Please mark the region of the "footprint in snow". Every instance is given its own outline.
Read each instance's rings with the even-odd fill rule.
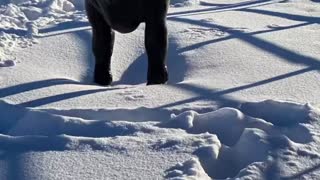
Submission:
[[[125,96],[125,99],[129,101],[138,101],[145,98],[145,96],[143,95],[127,95],[129,96]]]
[[[180,32],[187,34],[189,38],[194,39],[212,37],[220,37],[225,36],[226,33],[216,28],[206,28],[194,27],[190,27]]]
[[[122,95],[126,100],[131,101],[138,101],[142,99],[145,99],[145,94],[144,96],[143,91],[139,90],[126,90],[124,91],[119,93],[119,95]]]

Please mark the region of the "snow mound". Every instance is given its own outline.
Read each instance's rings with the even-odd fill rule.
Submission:
[[[263,102],[243,103],[240,109],[225,107],[212,112],[201,114],[191,110],[183,112],[178,115],[172,114],[170,120],[159,122],[150,121],[138,122],[119,121],[120,117],[116,117],[117,110],[110,111],[101,109],[97,111],[93,110],[46,110],[27,108],[13,105],[5,101],[0,101],[0,109],[6,113],[1,114],[0,128],[0,150],[5,151],[16,151],[83,150],[87,149],[120,152],[126,152],[128,148],[139,147],[143,144],[147,149],[158,152],[164,151],[190,153],[194,158],[172,167],[165,172],[168,179],[201,179],[242,177],[246,176],[255,177],[266,171],[274,149],[297,149],[298,145],[312,142],[313,138],[309,131],[303,126],[318,117],[318,111],[310,105],[305,105],[281,101],[268,100]],[[129,117],[131,110],[135,118],[143,117],[143,113],[150,118],[155,118],[159,116],[164,116],[169,112],[158,112],[145,108],[122,110],[117,112]],[[273,110],[281,108],[283,113]],[[281,126],[277,126],[279,119]],[[117,121],[112,121],[114,117]],[[300,154],[305,153],[300,150]]]
[[[268,159],[272,154],[269,153],[275,148],[293,148],[296,143],[309,143],[314,140],[309,131],[304,127],[304,123],[310,122],[317,116],[313,116],[314,113],[319,113],[310,105],[305,105],[282,101],[267,100],[262,102],[246,103],[242,104],[241,108],[245,113],[237,109],[231,108],[222,108],[215,111],[204,114],[199,114],[193,111],[189,111],[176,115],[173,114],[171,120],[157,124],[161,127],[172,128],[180,128],[185,130],[190,133],[196,134],[209,132],[216,135],[223,145],[218,147],[210,146],[204,146],[197,149],[194,153],[197,157],[203,168],[211,178],[227,178],[248,174],[250,170],[241,170],[253,164],[258,165],[250,168],[260,169],[266,166]],[[168,176],[172,176],[183,179],[192,179],[194,175],[189,174],[187,170],[181,170],[181,168],[175,168],[168,173]],[[184,169],[194,169],[189,165],[191,161],[182,165]],[[198,170],[197,174],[204,174],[200,168],[194,168]],[[192,160],[193,164],[197,164],[196,160]],[[257,174],[251,174],[253,178]],[[263,161],[264,165],[260,166]]]
[[[265,171],[273,149],[277,148],[294,149],[297,143],[307,143],[312,141],[312,135],[302,127],[303,123],[307,123],[314,118],[313,113],[317,113],[313,107],[294,103],[268,100],[262,102],[244,103],[241,107],[246,113],[234,108],[222,108],[215,111],[202,114],[192,111],[186,111],[178,115],[172,114],[170,121],[156,122],[139,122],[96,120],[84,119],[81,113],[94,113],[99,111],[91,111],[70,110],[66,111],[60,110],[47,110],[33,109],[16,106],[4,101],[0,101],[0,109],[7,113],[1,115],[0,128],[0,149],[14,151],[34,150],[38,151],[57,150],[72,150],[87,149],[117,151],[126,151],[124,144],[114,141],[113,136],[122,139],[133,138],[136,145],[140,146],[142,142],[150,149],[157,151],[171,151],[188,152],[196,157],[166,170],[166,179],[199,179],[222,178],[248,176],[254,177],[261,171]],[[149,114],[150,118],[156,118],[157,113],[143,108],[130,111]],[[272,116],[267,114],[273,109],[281,108],[286,110],[282,113],[292,113],[296,116],[282,114],[276,111]],[[99,110],[100,115],[90,117],[101,118],[109,113],[107,110]],[[286,119],[279,127],[276,122],[278,118]],[[250,173],[252,168],[257,169],[256,173]],[[267,120],[256,118],[265,116]],[[256,117],[251,117],[254,112]],[[299,134],[299,138],[294,134]]]
[[[168,170],[167,169],[167,173],[166,178],[172,180],[184,179],[189,180],[211,180],[211,179],[205,172],[197,158],[193,158],[187,161],[182,164],[178,164]]]
[[[151,163],[157,167],[161,166],[163,170],[172,166],[178,161],[174,158],[164,163],[175,162],[169,165],[158,164],[158,162],[169,157],[174,154],[184,158],[180,161],[186,160],[191,157],[193,152],[200,147],[207,146],[217,147],[215,152],[219,152],[220,143],[216,136],[211,134],[190,134],[178,129],[169,129],[157,127],[155,122],[143,122],[137,123],[133,122],[117,121],[92,120],[52,114],[45,111],[17,106],[4,101],[0,101],[0,107],[1,111],[0,120],[0,155],[6,157],[9,153],[18,154],[27,152],[51,153],[59,153],[59,151],[65,151],[62,153],[100,152],[109,157],[107,162],[114,161],[114,157],[109,154],[124,154],[119,156],[127,157],[129,159],[136,157],[140,159],[138,163],[147,163],[149,157],[156,162]],[[132,171],[126,171],[127,175],[136,173],[134,170]],[[155,175],[152,169],[149,174]],[[136,165],[137,161],[129,163]],[[199,163],[197,168],[202,169]],[[123,164],[126,169],[128,164]],[[146,168],[151,168],[149,163]],[[163,172],[158,172],[160,177]],[[57,154],[52,156],[56,158]]]
[[[57,24],[62,22],[75,21],[87,21],[87,19],[84,10],[84,6],[83,1],[60,0],[44,1],[16,0],[9,1],[1,1],[0,12],[0,60],[3,60],[8,57],[4,54],[10,54],[13,48],[17,46],[24,48],[28,47],[37,42],[33,37],[39,35],[39,29],[49,25]]]
[[[313,141],[313,137],[307,129],[303,128],[305,124],[318,117],[318,112],[312,106],[286,102],[267,100],[269,101],[242,104],[241,108],[245,109],[246,114],[237,109],[225,107],[212,112],[201,114],[194,111],[185,111],[178,115],[172,114],[170,120],[159,122],[150,121],[144,122],[112,121],[116,116],[110,116],[109,120],[98,120],[111,113],[107,110],[92,111],[70,110],[66,111],[60,110],[46,110],[27,108],[10,104],[5,101],[0,101],[0,109],[6,113],[1,114],[0,128],[0,151],[49,151],[54,150],[58,151],[71,150],[97,150],[117,152],[126,152],[130,148],[137,148],[143,146],[149,150],[160,152],[183,152],[195,156],[192,159],[172,167],[165,172],[168,179],[200,179],[241,177],[245,176],[256,177],[261,173],[266,171],[274,149],[299,149],[295,146]],[[138,118],[143,111],[151,118],[157,118],[157,112],[144,108],[126,111],[136,111]],[[273,108],[280,108],[285,109],[284,113],[290,112],[296,116],[285,115],[279,112],[270,116],[266,116]],[[95,120],[85,119],[82,113],[92,113],[93,115],[85,117],[94,117]],[[279,127],[276,122],[279,117],[287,119]],[[267,117],[268,120],[264,120],[256,117]],[[247,114],[256,113],[254,118]],[[94,116],[95,112],[99,112],[99,116]],[[300,155],[305,152],[299,151]],[[123,108],[120,112],[124,112]]]
[[[206,146],[213,146],[217,154],[221,145],[217,137],[211,134],[199,134],[199,135],[184,133],[180,130],[160,128],[156,126],[156,122],[144,122],[138,123],[134,122],[122,121],[91,120],[74,117],[52,114],[41,110],[26,108],[19,106],[13,105],[5,101],[0,101],[0,108],[2,111],[0,125],[0,150],[20,151],[31,150],[39,151],[56,150],[75,150],[86,147],[94,150],[117,149],[121,149],[125,148],[123,142],[117,142],[114,146],[110,147],[109,142],[119,138],[132,138],[136,140],[138,146],[142,143],[140,138],[146,138],[142,141],[148,148],[157,151],[166,150],[185,151],[192,152],[199,147]],[[119,137],[114,139],[113,137]]]
[[[291,124],[306,122],[310,119],[309,115],[312,108],[309,104],[302,105],[297,103],[291,102],[279,101],[271,100],[267,100],[265,101],[254,103],[246,103],[242,104],[241,109],[243,112],[253,117],[264,119],[276,125],[281,126],[287,126]]]
[[[256,121],[253,123],[259,124],[262,128],[267,129],[269,128],[270,124],[264,121],[258,120],[252,120],[254,119],[245,115],[240,111],[236,109],[232,108],[222,108],[215,111],[204,114],[199,114],[193,111],[188,111],[176,116],[177,115],[172,115],[172,120],[158,124],[162,127],[179,128],[187,130],[190,133],[203,133],[207,132],[211,133],[216,134],[222,142],[228,145],[232,145],[236,143],[247,125],[252,124],[252,121]]]
[[[18,136],[36,135],[45,136],[51,136],[65,134],[76,136],[97,137],[108,137],[112,136],[129,134],[134,133],[136,127],[134,127],[132,123],[126,123],[125,125],[121,125],[121,122],[114,124],[113,122],[93,120],[89,121],[83,119],[64,116],[55,115],[45,112],[39,110],[27,109],[20,107],[16,107],[10,104],[0,100],[0,108],[6,112],[8,112],[2,117],[1,124],[1,131],[6,133],[7,135]],[[15,112],[14,114],[9,114],[9,112]]]

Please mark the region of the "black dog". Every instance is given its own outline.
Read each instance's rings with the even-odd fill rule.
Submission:
[[[168,75],[166,67],[166,60],[168,45],[166,21],[166,17],[169,4],[169,0],[86,0],[86,9],[89,21],[92,27],[93,35],[93,52],[96,60],[95,65],[94,78],[95,82],[101,85],[110,85],[112,81],[112,77],[110,69],[110,63],[113,50],[115,34],[114,31],[115,30],[121,33],[128,33],[134,31],[142,22],[146,22],[145,33],[145,45],[148,58],[148,67],[147,84],[164,84],[168,79]]]

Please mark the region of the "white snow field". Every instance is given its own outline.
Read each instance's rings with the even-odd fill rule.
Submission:
[[[94,60],[91,50],[91,30],[87,20],[83,0],[0,0],[0,180],[119,180],[138,179],[149,180],[158,179],[187,180],[228,179],[259,180],[320,179],[320,0],[172,0],[168,15],[169,42],[168,65],[170,80],[166,85],[146,86],[147,57],[144,48],[144,24],[131,34],[117,34],[112,64],[114,83],[110,86],[104,87],[94,84],[92,78]]]

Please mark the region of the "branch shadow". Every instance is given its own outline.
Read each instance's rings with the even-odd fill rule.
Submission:
[[[40,33],[39,37],[45,37],[54,36],[62,34],[92,29],[88,21],[69,21],[67,22],[62,22],[52,26],[46,28],[40,29],[39,28],[39,33]],[[252,1],[240,2],[242,3],[226,4],[219,4],[215,3],[201,2],[202,7],[203,6],[215,6],[217,7],[198,10],[182,11],[184,12],[168,13],[169,18],[176,15],[185,15],[192,14],[198,12],[202,12],[218,10],[230,9],[248,7],[256,7],[260,5],[266,5],[262,3],[269,2],[273,3],[272,2],[272,0],[250,0]],[[8,29],[3,29],[3,31],[12,32],[10,33],[18,34],[22,34],[22,35],[27,33],[28,32],[24,30]]]
[[[320,60],[307,56],[299,54],[290,50],[262,39],[243,32],[239,30],[232,29],[221,25],[213,24],[196,20],[181,18],[171,17],[173,18],[169,18],[170,20],[185,23],[211,28],[215,28],[228,33],[235,38],[236,38],[248,44],[267,52],[273,54],[277,56],[285,61],[295,64],[305,65],[307,66],[311,66],[315,68],[320,69]],[[193,45],[193,48],[199,47],[199,44],[195,44],[197,45]],[[187,48],[190,49],[190,47]]]
[[[168,17],[180,17],[186,15],[190,15],[207,13],[211,13],[217,11],[221,12],[222,11],[226,11],[228,10],[242,8],[250,6],[249,7],[255,6],[253,7],[264,5],[267,3],[275,3],[271,1],[273,0],[253,0],[251,1],[247,1],[233,4],[229,4],[223,5],[216,4],[204,3],[205,6],[212,5],[216,6],[218,5],[218,7],[208,8],[204,9],[192,10],[184,11],[180,12],[168,13]],[[202,5],[203,3],[199,4]]]
[[[69,84],[76,85],[82,85],[84,84],[78,82],[67,79],[46,79],[48,80],[43,80],[31,82],[26,83],[0,89],[0,98],[4,98],[8,96],[14,95],[26,92],[55,86],[60,85],[65,85]],[[75,98],[81,96],[97,93],[101,92],[114,90],[119,89],[123,89],[121,88],[99,88],[95,89],[79,91],[78,91],[60,94],[52,96],[42,98],[22,103],[18,104],[19,105],[26,107],[35,107],[52,103],[69,99]]]
[[[203,6],[211,6],[224,7],[231,6],[234,4],[230,4],[224,3],[225,4],[219,3],[212,3],[200,1],[200,5]]]
[[[5,152],[0,155],[0,160],[6,162],[7,166],[7,170],[5,179],[8,180],[27,180],[28,178],[24,176],[24,169],[26,169],[23,161],[21,157],[22,153],[20,152]]]
[[[284,13],[272,12],[261,10],[252,10],[248,11],[256,13],[260,12],[264,14],[269,15],[285,18],[292,20],[298,21],[302,21],[303,23],[285,27],[278,28],[270,30],[260,31],[251,33],[247,33],[227,27],[223,26],[195,20],[183,18],[173,17],[169,17],[168,19],[173,21],[185,23],[212,28],[216,28],[222,31],[229,33],[230,35],[226,37],[221,38],[203,42],[179,49],[178,52],[183,52],[198,48],[202,46],[227,40],[234,38],[238,38],[246,43],[265,51],[275,55],[288,62],[307,66],[306,68],[299,70],[274,77],[269,79],[263,80],[250,84],[219,91],[220,90],[205,90],[193,87],[187,87],[187,89],[191,91],[199,94],[199,96],[178,102],[160,106],[162,108],[169,107],[202,99],[209,99],[217,101],[221,103],[221,106],[230,105],[235,105],[239,102],[232,100],[228,99],[224,99],[224,95],[258,86],[298,75],[312,71],[320,69],[320,60],[307,56],[296,53],[283,47],[279,46],[267,41],[253,36],[257,34],[265,33],[299,27],[310,25],[315,23],[319,23],[320,18],[314,17],[309,17]],[[186,89],[186,85],[178,85],[177,88]],[[240,11],[245,11],[248,9],[244,9]]]
[[[284,13],[282,12],[271,11],[259,9],[253,9],[246,8],[242,9],[237,9],[237,11],[241,11],[251,13],[260,14],[277,17],[284,18],[289,20],[305,22],[314,23],[320,23],[320,17],[313,17],[300,15]]]
[[[250,44],[255,45],[260,48],[271,53],[275,53],[276,55],[285,59],[290,62],[311,66],[300,70],[296,71],[247,85],[241,86],[219,91],[208,89],[194,85],[186,84],[180,84],[173,86],[173,87],[182,89],[197,93],[198,97],[170,104],[159,106],[158,109],[169,107],[202,99],[206,99],[218,101],[222,107],[237,107],[242,102],[239,100],[230,98],[225,96],[234,92],[243,90],[262,85],[319,69],[320,65],[317,59],[297,54],[288,50],[252,36],[252,35],[266,32],[259,32],[248,34],[238,31],[232,30],[222,26],[216,26],[232,34],[227,39],[238,38]],[[22,84],[6,88],[0,89],[0,98],[29,91],[57,85],[68,84],[81,84],[72,80],[62,79],[50,79],[41,81]],[[184,75],[186,71],[187,67],[185,59],[178,54],[180,52],[190,50],[190,48],[186,49],[181,49],[177,52],[173,52],[178,49],[176,44],[172,43],[169,52],[168,64],[169,72],[175,72],[171,78],[170,83],[177,83],[183,81]],[[126,84],[139,84],[145,82],[141,77],[145,77],[146,73],[147,59],[145,53],[136,60],[130,66],[117,83]],[[28,107],[35,107],[55,102],[109,90],[113,90],[118,88],[112,89],[99,89],[80,91],[57,95],[19,104]],[[28,178],[19,173],[23,171],[24,167],[23,161],[20,158],[19,154],[12,153],[5,155],[5,157],[9,164],[8,180],[19,179],[23,180]],[[279,179],[297,179],[303,175],[319,169],[320,165],[315,165],[315,166],[293,175],[289,177],[282,177]],[[319,18],[307,18],[308,22],[294,26],[295,27],[308,25],[314,23],[319,23]],[[74,26],[62,26],[59,28],[43,31],[47,33],[49,32],[58,31],[67,28],[74,28]],[[305,21],[305,18],[297,16],[288,16],[286,18],[299,21]],[[83,38],[84,42],[88,42],[88,36],[83,36],[84,34],[81,29],[77,35],[81,38]],[[284,13],[278,13],[272,14],[259,11],[260,13],[271,15],[284,15]],[[220,39],[222,40],[206,42],[205,44],[215,43],[226,39]],[[11,31],[14,33],[26,33],[22,31]],[[208,27],[212,27],[212,24],[203,24]],[[188,22],[195,23],[194,21],[188,19]],[[251,10],[247,12],[258,12]],[[287,29],[294,27],[293,26],[286,28]],[[192,48],[196,48],[200,46],[195,46]],[[89,55],[86,59],[90,59]],[[313,0],[315,2],[319,1]]]
[[[4,97],[18,94],[34,90],[45,88],[53,86],[62,85],[72,84],[76,85],[80,85],[81,83],[72,80],[60,78],[56,78],[54,79],[49,79],[31,82],[20,84],[13,86],[0,89],[0,98],[4,98]]]
[[[67,33],[73,33],[79,31],[87,30],[91,29],[89,22],[85,21],[70,21],[66,22],[62,22],[52,26],[40,29],[39,30],[39,37],[42,38],[46,37],[55,36]]]
[[[198,94],[199,96],[180,101],[179,101],[160,106],[156,108],[167,108],[175,106],[182,104],[189,103],[194,101],[203,100],[210,100],[219,103],[219,107],[230,107],[239,108],[239,106],[242,102],[241,100],[233,99],[235,98],[228,97],[225,95],[231,94],[235,92],[244,90],[263,85],[288,78],[302,74],[312,71],[317,69],[310,67],[308,67],[303,69],[295,71],[263,80],[250,84],[245,85],[237,87],[235,87],[223,90],[219,90],[209,89],[202,87],[194,85],[188,84],[178,84],[174,86],[171,87],[176,88],[177,88],[189,91]]]
[[[66,93],[56,95],[42,98],[26,102],[18,104],[18,105],[26,107],[36,107],[45,105],[57,102],[75,98],[82,96],[93,94],[101,92],[109,91],[118,89],[122,89],[120,88],[113,88],[103,89],[99,88],[99,89],[88,90],[78,91]]]
[[[221,91],[212,89],[210,89],[196,85],[188,84],[177,84],[175,85],[171,85],[171,87],[179,89],[187,90],[187,91],[198,94],[198,96],[183,100],[163,105],[158,106],[157,109],[163,109],[181,105],[181,104],[185,104],[197,101],[203,100],[207,100],[212,101],[218,103],[218,108],[225,107],[231,107],[238,108],[242,102],[241,100],[226,96],[228,94],[225,90]]]
[[[216,39],[211,39],[213,40],[204,41],[196,44],[190,45],[192,46],[187,46],[178,50],[179,53],[181,53],[195,49],[211,44],[220,42],[230,40],[238,37],[234,35],[229,35],[229,36]],[[289,26],[284,27],[280,27],[272,29],[259,31],[254,32],[250,33],[248,33],[246,34],[251,36],[261,34],[273,32],[285,30],[295,28],[311,25],[312,23],[307,22],[305,23],[297,24]]]
[[[28,32],[26,30],[20,29],[9,28],[9,29],[4,28],[0,28],[0,32],[3,32],[9,34],[14,34],[18,36],[23,36],[21,37],[26,36],[28,35]]]

